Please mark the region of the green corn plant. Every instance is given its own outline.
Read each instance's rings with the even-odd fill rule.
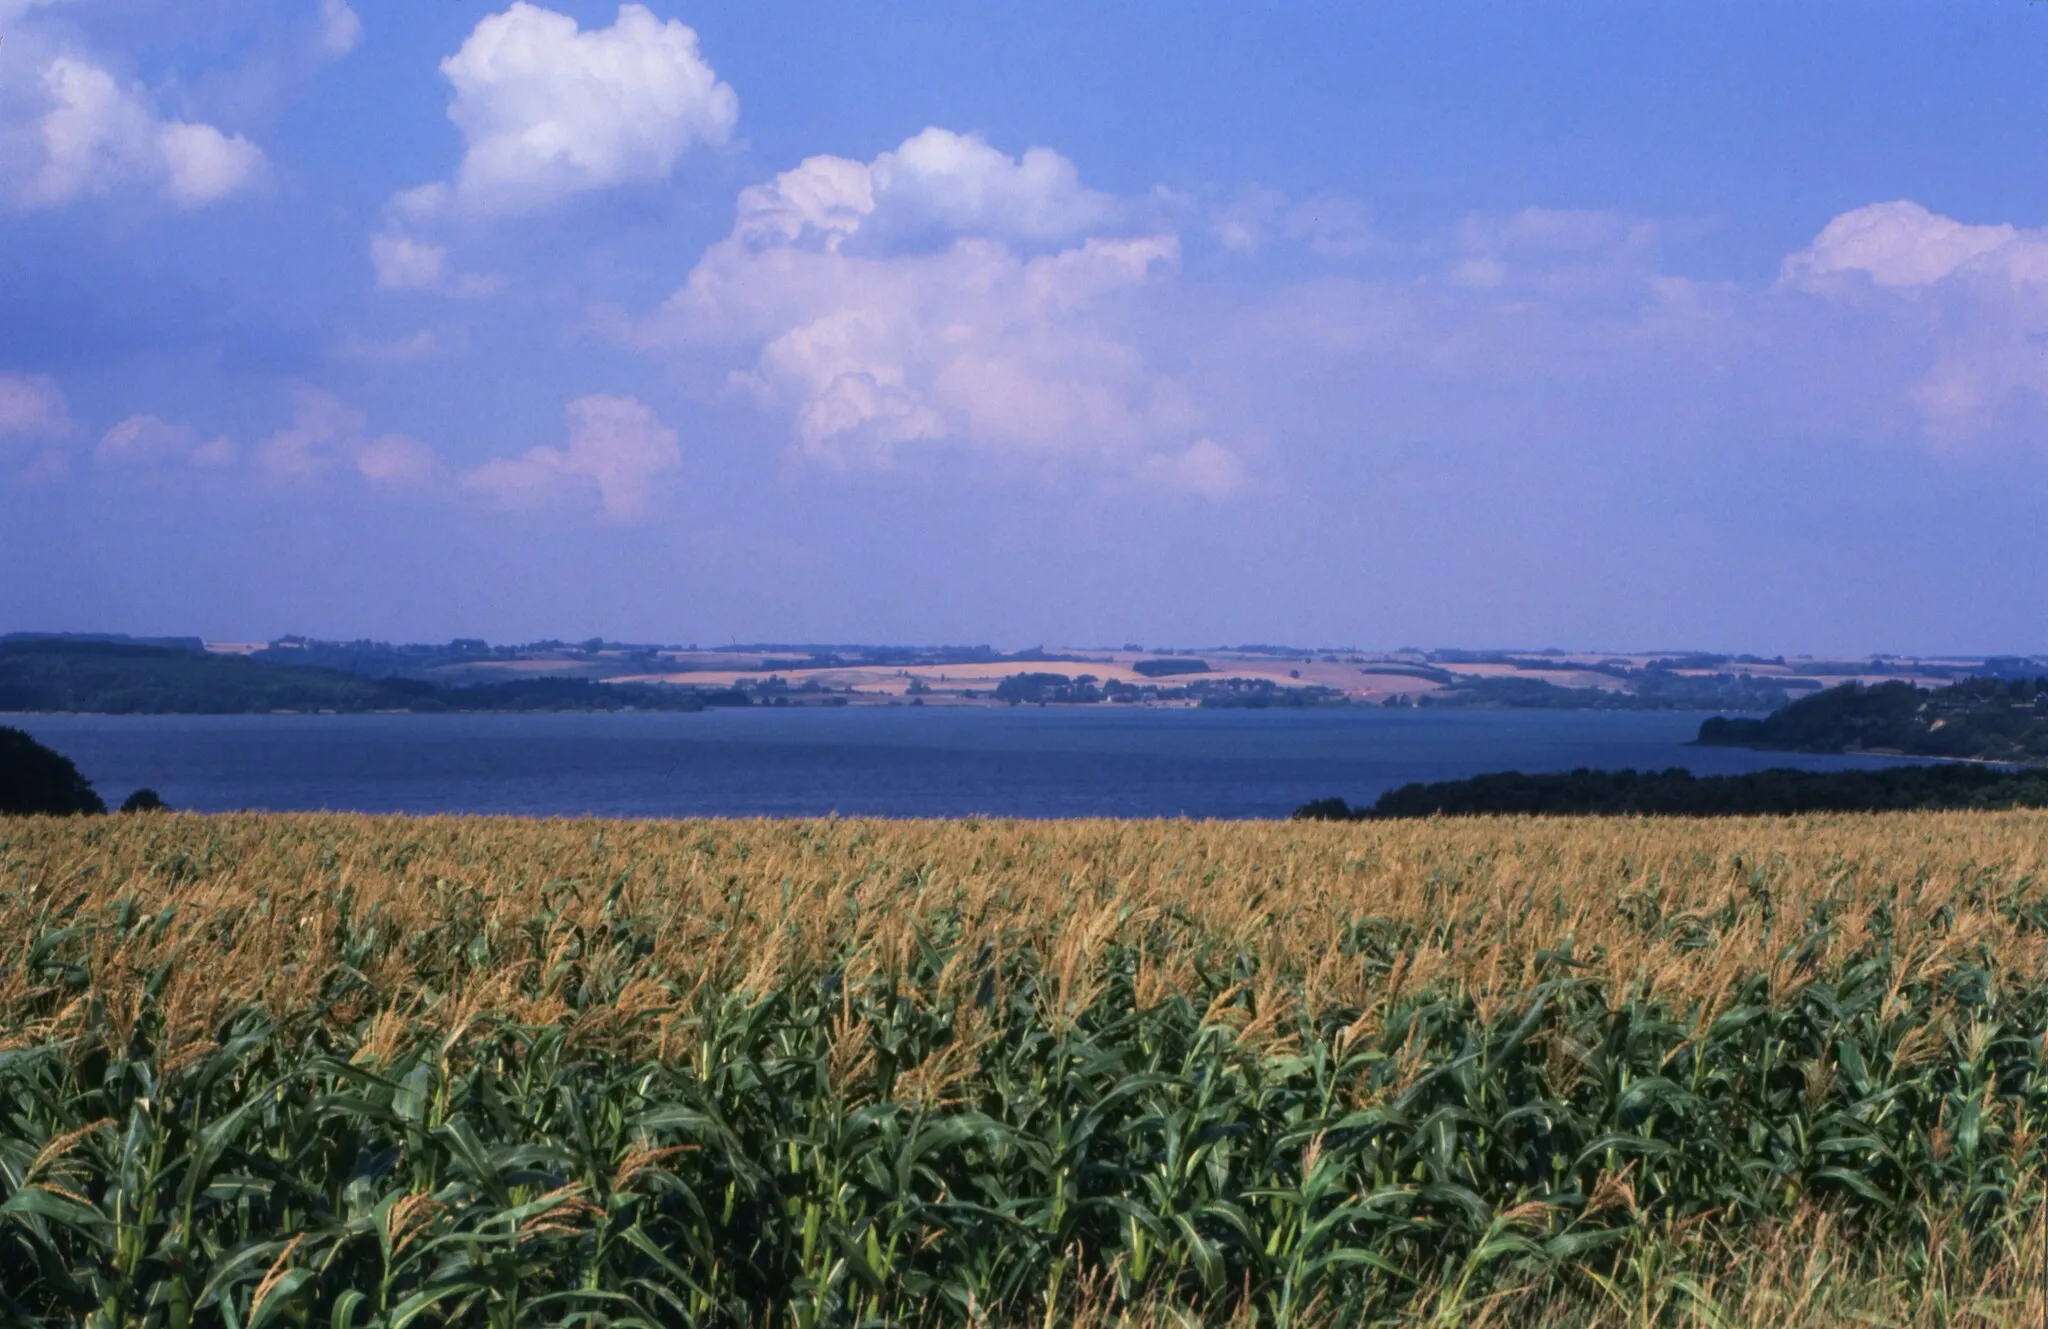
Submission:
[[[1205,911],[1217,868],[1193,852],[1166,872],[1179,896],[1121,903],[1150,849],[1112,828],[1099,865],[1060,869],[1063,895],[1030,894],[1060,829],[960,851],[976,872],[1022,874],[977,896],[934,861],[888,859],[885,830],[798,827],[770,871],[753,830],[551,830],[531,863],[506,868],[490,840],[400,823],[355,846],[305,822],[157,828],[131,868],[29,864],[1,830],[0,1034],[0,1321],[115,1326],[690,1325],[997,1325],[1109,1321],[1310,1326],[1547,1314],[1562,1323],[1735,1323],[1827,1298],[1816,1269],[1869,1270],[1867,1302],[1953,1319],[2021,1306],[2017,1282],[1968,1283],[2033,1258],[2048,1118],[2048,978],[2029,946],[2048,929],[2048,905],[2027,875],[1969,866],[1952,890],[1918,868],[1815,867],[1812,885],[1708,856],[1726,891],[1696,899],[1670,864],[1583,881],[1612,900],[1599,926],[1553,900],[1555,935],[1519,957],[1510,982],[1480,981],[1467,958],[1500,907],[1468,883],[1498,880],[1501,843],[1418,839],[1414,902],[1335,918],[1314,954],[1268,941],[1316,905],[1276,869],[1236,869],[1259,930],[1219,928]],[[1737,931],[1748,948],[1707,1000],[1682,999],[1607,952],[1668,945],[1706,965]],[[195,1003],[191,976],[261,943],[270,968],[229,1000]],[[1782,1236],[1819,1225],[1835,1262],[1755,1274]],[[721,874],[691,910],[672,910],[663,893],[692,873]],[[218,880],[256,852],[286,865],[231,889]],[[1108,937],[1063,956],[1038,926]],[[804,911],[829,878],[831,926],[811,932]],[[414,897],[373,891],[369,873],[404,875]]]

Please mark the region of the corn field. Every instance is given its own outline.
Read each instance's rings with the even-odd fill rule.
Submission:
[[[1227,824],[1139,822],[606,822],[258,816],[0,820],[0,1317],[11,1323],[114,1326],[756,1325],[2039,1324],[2048,1308],[2048,815],[2017,812],[1766,819]]]

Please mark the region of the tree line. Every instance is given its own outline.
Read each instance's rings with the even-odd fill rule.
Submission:
[[[372,678],[336,669],[281,665],[234,656],[116,643],[29,639],[0,641],[0,712],[85,712],[127,714],[236,714],[294,711],[375,712],[623,710],[699,711],[709,706],[750,704],[745,693],[654,684],[601,683],[583,679],[540,677],[460,685],[397,677]]]
[[[1961,758],[2028,764],[2048,762],[2048,678],[2017,679],[1971,678],[1937,689],[1921,689],[1903,681],[1842,685],[1796,700],[1763,719],[1715,718],[1704,721],[1698,734],[1699,744],[1808,752],[1884,752],[1926,757]]]
[[[1372,805],[1355,807],[1335,797],[1304,804],[1293,815],[1296,820],[1362,820],[1489,815],[1637,815],[1705,817],[1925,810],[1998,810],[2048,807],[2048,770],[2015,771],[1980,765],[1939,764],[1836,771],[1809,771],[1783,768],[1733,775],[1696,776],[1681,767],[1657,771],[1579,769],[1557,773],[1497,772],[1460,780],[1409,784],[1383,793]]]

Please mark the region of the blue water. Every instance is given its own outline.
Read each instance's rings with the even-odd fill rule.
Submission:
[[[1283,817],[1304,802],[1334,795],[1361,804],[1402,783],[1458,778],[1488,771],[1684,766],[1704,775],[1788,765],[1817,770],[1876,764],[1873,760],[1687,747],[1702,717],[1695,713],[1399,710],[1250,711],[1096,708],[880,708],[720,710],[702,713],[391,716],[0,716],[72,758],[111,805],[146,784],[177,808],[665,817],[714,815],[1093,816]]]

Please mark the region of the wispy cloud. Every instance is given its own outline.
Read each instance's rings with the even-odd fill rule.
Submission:
[[[44,375],[0,372],[0,474],[9,474],[23,483],[43,483],[60,479],[70,472],[70,456],[61,443],[74,432],[68,399],[54,380]]]
[[[228,466],[236,460],[239,451],[233,439],[222,434],[201,442],[199,432],[190,425],[168,422],[154,415],[140,414],[126,418],[107,430],[94,450],[95,463],[101,467],[120,468],[148,467],[166,462],[181,462],[201,468],[212,469]]]
[[[299,393],[292,424],[262,439],[255,451],[255,464],[263,474],[277,481],[307,482],[338,471],[351,472],[377,485],[408,486],[423,484],[432,479],[438,466],[432,448],[404,434],[371,434],[366,416],[329,393],[306,388]]]

